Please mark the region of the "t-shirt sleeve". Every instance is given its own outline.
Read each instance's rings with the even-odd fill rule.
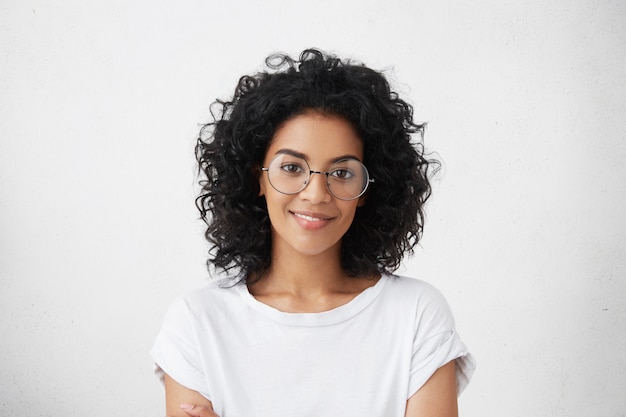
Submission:
[[[184,298],[178,298],[171,306],[166,314],[160,331],[151,350],[151,354],[155,364],[155,372],[162,380],[164,372],[181,385],[198,392],[206,398],[211,400],[207,383],[207,379],[201,363],[201,359],[192,319],[192,315],[188,305]]]
[[[412,352],[408,399],[424,385],[427,381],[438,369],[452,360],[456,361],[457,395],[461,393],[469,382],[475,368],[475,363],[474,359],[465,346],[455,328],[454,318],[448,304],[439,291],[432,287],[427,286],[418,304],[416,326]]]

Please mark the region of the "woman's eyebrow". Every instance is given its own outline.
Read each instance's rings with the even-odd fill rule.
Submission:
[[[307,158],[305,154],[301,153],[291,149],[285,148],[283,148],[276,151],[275,155],[284,154],[290,155],[296,157],[307,160]]]
[[[275,155],[284,154],[290,155],[296,157],[307,160],[309,160],[306,154],[290,149],[286,148],[282,148],[275,152]],[[338,156],[333,158],[330,162],[333,163],[346,159],[354,159],[360,162],[360,158],[354,155],[349,154]]]
[[[341,160],[349,159],[353,159],[359,161],[360,163],[361,159],[356,156],[351,154],[347,154],[335,158],[331,161],[334,163],[337,162]]]

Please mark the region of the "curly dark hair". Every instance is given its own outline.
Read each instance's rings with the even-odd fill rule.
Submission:
[[[261,277],[271,264],[271,227],[265,200],[259,193],[258,169],[262,164],[268,146],[278,128],[287,120],[309,111],[342,117],[351,123],[362,140],[364,147],[364,163],[375,182],[369,187],[366,203],[358,208],[352,224],[342,239],[341,264],[349,276],[369,276],[379,273],[391,273],[398,267],[404,255],[411,252],[422,236],[424,221],[424,204],[431,194],[429,175],[439,162],[425,158],[423,143],[424,125],[413,122],[413,108],[392,91],[384,75],[361,64],[338,58],[315,49],[306,49],[296,61],[285,54],[270,55],[266,60],[267,71],[240,78],[233,97],[228,101],[217,100],[211,107],[212,122],[202,126],[195,150],[199,166],[201,193],[195,202],[207,227],[205,235],[211,246],[207,264],[227,272],[234,272],[243,280]]]

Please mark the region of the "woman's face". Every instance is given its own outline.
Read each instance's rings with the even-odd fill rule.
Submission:
[[[269,182],[269,172],[262,172],[260,179],[260,195],[265,197],[272,229],[273,257],[295,252],[305,255],[315,256],[328,253],[339,256],[341,239],[352,223],[357,207],[364,202],[363,198],[347,201],[336,198],[329,191],[326,184],[326,176],[322,174],[311,174],[309,183],[302,191],[289,195],[278,192]],[[363,162],[363,144],[350,123],[340,117],[325,115],[311,111],[297,116],[284,123],[276,132],[266,152],[263,167],[267,168],[277,155],[300,155],[308,164],[310,170],[326,172],[333,163],[343,158],[354,158]]]

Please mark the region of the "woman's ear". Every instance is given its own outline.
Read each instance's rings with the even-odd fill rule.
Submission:
[[[253,169],[254,171],[255,178],[256,178],[259,184],[259,191],[258,196],[264,196],[265,194],[265,183],[264,179],[263,172],[259,166],[258,166]]]

